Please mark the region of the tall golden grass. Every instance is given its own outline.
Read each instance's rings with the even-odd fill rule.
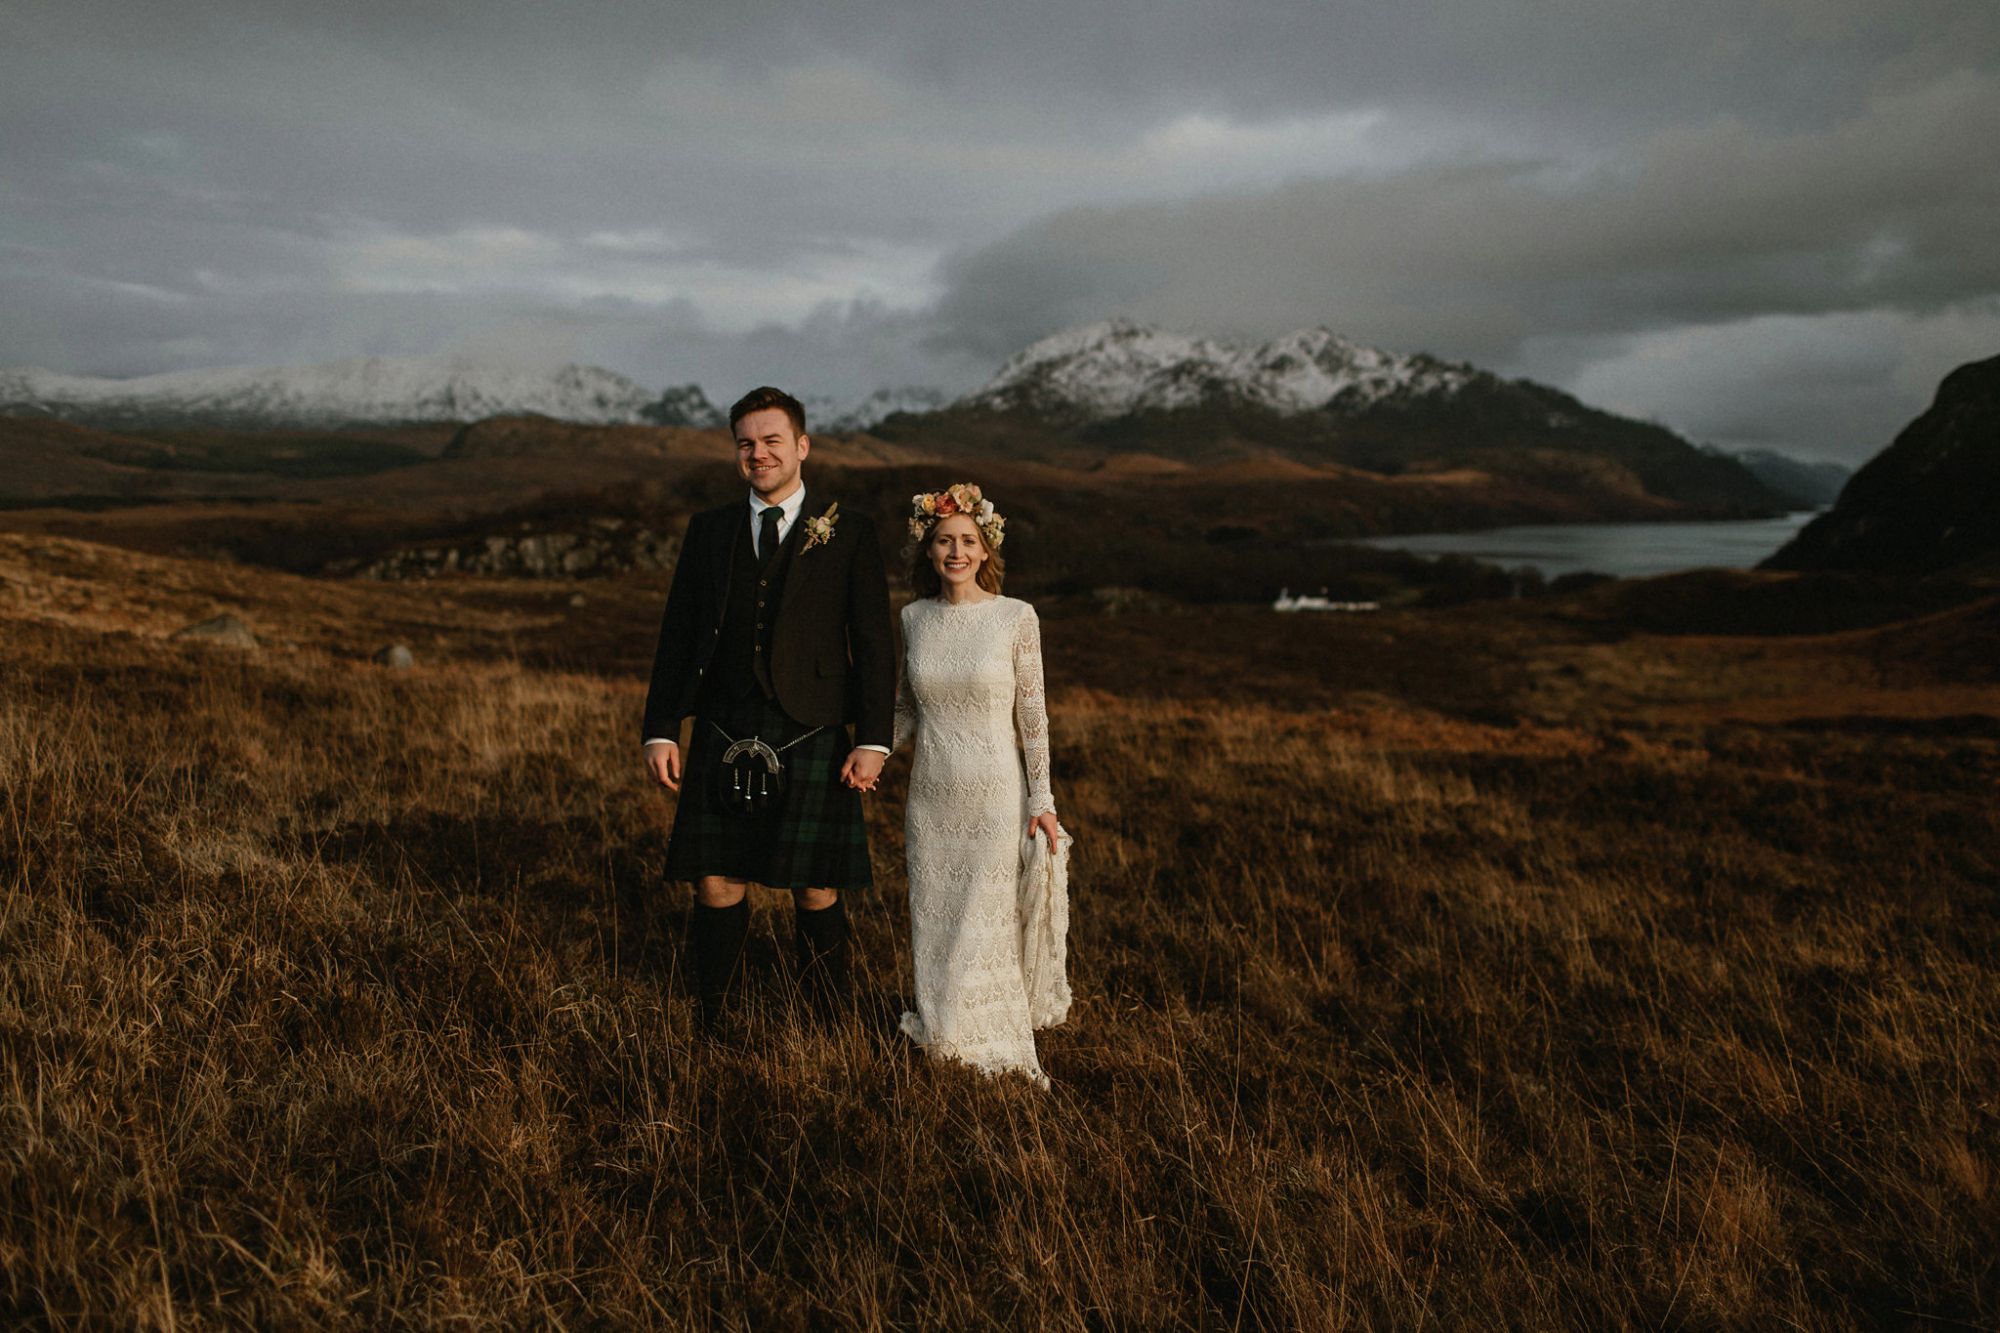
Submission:
[[[783,909],[759,899],[745,1028],[729,1043],[700,1041],[677,972],[686,889],[657,879],[671,809],[639,781],[636,673],[559,671],[467,653],[391,674],[313,642],[246,655],[25,612],[0,621],[0,1304],[9,1321],[59,1327],[506,1325],[701,1327],[1990,1327],[2000,1320],[2000,815],[2000,732],[1989,713],[1945,726],[1648,721],[1593,703],[1591,671],[1523,684],[1518,703],[1545,720],[1472,722],[1376,681],[1341,707],[1249,672],[1241,621],[1049,622],[1057,797],[1078,838],[1070,1023],[1042,1039],[1053,1092],[923,1061],[893,1031],[909,977],[900,867],[901,763],[871,811],[880,888],[854,902],[862,967],[856,1011],[828,1027],[790,999]],[[1287,629],[1356,655],[1477,638],[1461,612]],[[1149,639],[1179,672],[1115,671],[1084,645]],[[314,614],[314,584],[272,579],[265,616]],[[1653,692],[1707,701],[1697,645]],[[429,593],[438,627],[464,613],[448,589]]]

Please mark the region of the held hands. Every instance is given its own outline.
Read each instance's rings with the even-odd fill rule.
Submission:
[[[886,757],[880,751],[857,748],[850,752],[841,770],[840,779],[844,784],[858,791],[871,792],[876,788]]]
[[[1031,838],[1038,832],[1046,839],[1049,847],[1054,850],[1059,826],[1055,812],[1049,811],[1037,816],[1029,822],[1027,834]]]
[[[659,741],[644,746],[644,761],[648,775],[653,781],[675,792],[679,792],[682,775],[682,761],[678,745],[671,741]],[[859,791],[874,791],[886,758],[877,751],[857,749],[851,752],[841,770],[840,781]]]
[[[679,791],[682,774],[681,757],[678,745],[672,741],[658,741],[644,745],[644,761],[649,777],[657,783],[675,792]]]

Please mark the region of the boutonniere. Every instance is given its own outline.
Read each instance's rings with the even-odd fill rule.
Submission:
[[[834,502],[822,515],[805,519],[806,537],[801,554],[817,546],[828,542],[834,537],[837,520],[838,503]]]

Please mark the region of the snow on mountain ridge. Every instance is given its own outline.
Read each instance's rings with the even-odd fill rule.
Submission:
[[[54,416],[172,417],[254,421],[261,425],[311,426],[441,420],[467,421],[495,415],[532,412],[588,424],[632,423],[657,396],[628,378],[600,368],[570,364],[551,371],[533,371],[451,357],[407,358],[367,357],[294,367],[238,367],[178,371],[127,379],[76,376],[36,369],[0,373],[0,402],[13,411],[38,409]]]
[[[1353,411],[1394,394],[1453,395],[1479,372],[1468,366],[1446,364],[1424,356],[1407,357],[1359,344],[1324,328],[1297,330],[1252,347],[1163,331],[1121,318],[1064,330],[1040,340],[1010,358],[990,383],[954,404],[961,407],[1064,411],[1102,419],[1142,410],[1177,410],[1220,401],[1248,404],[1286,415],[1328,408]]]
[[[921,386],[897,386],[877,389],[859,402],[843,409],[824,410],[809,418],[809,426],[837,433],[862,431],[899,412],[917,413],[934,411],[946,406],[949,397],[940,390]]]
[[[569,364],[553,370],[532,370],[447,356],[406,358],[364,357],[302,366],[195,369],[128,378],[81,377],[37,368],[0,370],[0,415],[42,415],[116,425],[195,423],[257,428],[311,428],[438,421],[468,422],[503,415],[537,414],[581,424],[660,424],[706,429],[722,428],[722,415],[697,385],[686,384],[655,392],[618,373],[589,365]],[[934,411],[947,401],[942,391],[918,386],[881,387],[859,401],[810,395],[805,398],[813,428],[837,432],[863,431],[896,411]]]
[[[1156,330],[1124,319],[1112,319],[1057,332],[1039,340],[1012,356],[986,386],[959,402],[958,406],[1074,408],[1093,416],[1115,416],[1135,409],[1149,392],[1158,401],[1144,405],[1178,407],[1199,399],[1199,389],[1176,390],[1177,371],[1217,364],[1225,352],[1221,345],[1206,339]]]
[[[530,413],[583,424],[657,424],[718,429],[722,415],[696,385],[653,391],[615,372],[583,364],[538,371],[447,356],[406,358],[366,357],[301,366],[184,370],[129,379],[93,378],[39,370],[0,370],[0,414],[35,414],[118,427],[198,424],[261,429],[470,421]],[[1216,404],[1253,406],[1284,415],[1322,410],[1355,411],[1394,395],[1420,397],[1454,394],[1481,372],[1422,356],[1406,357],[1356,343],[1324,328],[1298,330],[1253,346],[1156,329],[1127,319],[1112,319],[1056,332],[1013,355],[986,386],[949,406],[998,409],[1025,408],[1101,420],[1140,410],[1176,410]],[[947,406],[946,395],[930,388],[881,388],[859,401],[805,395],[811,427],[836,433],[866,430],[896,412],[928,412]]]

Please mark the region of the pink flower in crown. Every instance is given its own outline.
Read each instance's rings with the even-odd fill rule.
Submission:
[[[1004,520],[990,500],[985,499],[979,486],[971,483],[956,483],[939,492],[920,493],[913,496],[908,528],[912,540],[920,543],[938,520],[959,513],[971,518],[982,531],[990,547],[998,549],[1004,539]]]

